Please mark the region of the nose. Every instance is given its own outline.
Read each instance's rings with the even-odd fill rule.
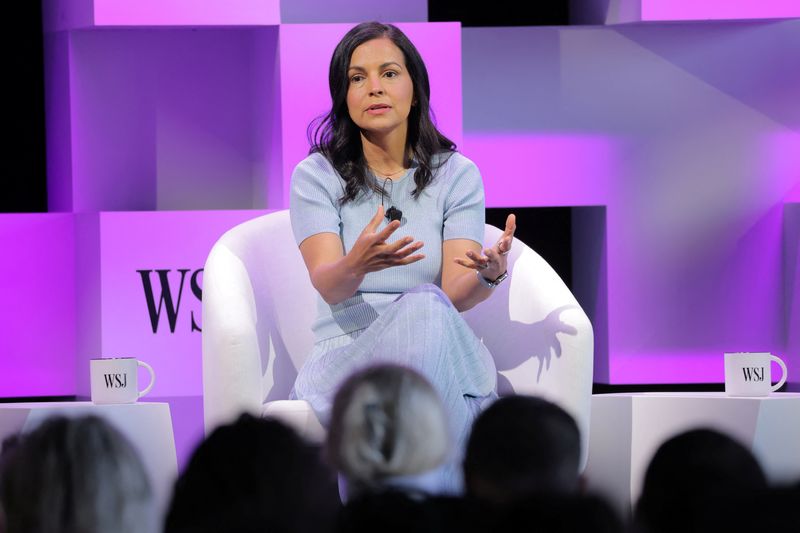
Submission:
[[[379,95],[384,93],[383,89],[380,76],[370,76],[369,79],[370,95]]]

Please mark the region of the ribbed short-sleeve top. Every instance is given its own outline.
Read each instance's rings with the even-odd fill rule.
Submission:
[[[412,194],[416,187],[412,174],[419,168],[414,160],[406,173],[386,184],[387,196],[371,191],[361,193],[355,200],[342,204],[339,200],[344,194],[345,182],[323,154],[312,153],[295,167],[291,181],[290,214],[293,233],[298,246],[310,236],[326,232],[336,234],[342,241],[344,254],[349,251],[382,202],[386,211],[391,205],[402,211],[401,225],[388,240],[389,244],[408,235],[423,243],[424,260],[367,274],[355,295],[335,305],[328,305],[318,294],[318,315],[313,327],[317,342],[366,328],[401,292],[425,283],[441,284],[443,241],[451,239],[468,239],[483,244],[485,209],[483,185],[480,173],[476,165],[458,152],[437,154],[434,165],[444,161],[434,172],[433,179],[416,199]],[[378,230],[390,222],[385,218]]]

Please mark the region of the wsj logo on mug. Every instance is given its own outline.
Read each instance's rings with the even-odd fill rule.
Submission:
[[[91,398],[93,403],[102,404],[131,403],[135,402],[151,390],[155,381],[155,375],[151,366],[134,358],[110,358],[108,359],[91,359],[90,364]],[[148,385],[141,393],[138,388],[138,366],[146,368],[150,374],[150,380]]]
[[[769,353],[725,353],[724,359],[725,369],[725,391],[730,396],[767,396],[778,389],[787,381],[787,371],[785,363],[779,358]],[[772,386],[771,373],[771,361],[778,363],[782,370],[781,380],[776,384]]]

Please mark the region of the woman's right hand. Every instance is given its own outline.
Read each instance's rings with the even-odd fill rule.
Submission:
[[[386,227],[379,231],[378,229],[384,217],[384,206],[379,206],[376,213],[361,233],[344,259],[356,275],[362,276],[369,272],[373,272],[396,266],[411,264],[425,258],[424,254],[415,253],[423,247],[424,243],[419,241],[415,242],[413,238],[409,236],[400,239],[390,244],[385,242],[400,226],[400,222],[395,220],[390,222]]]

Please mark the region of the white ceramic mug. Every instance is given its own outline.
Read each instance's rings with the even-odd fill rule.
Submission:
[[[152,389],[155,381],[155,373],[151,366],[134,358],[109,358],[105,359],[94,359],[90,360],[91,397],[93,403],[102,404],[134,403]],[[138,369],[139,365],[145,368],[150,372],[150,382],[144,390],[138,391]]]
[[[725,393],[730,396],[741,396],[760,397],[767,396],[778,389],[787,381],[787,369],[785,363],[779,358],[769,353],[725,353],[724,357],[725,371]],[[780,381],[772,386],[771,375],[771,361],[778,363],[782,369],[782,376]]]

